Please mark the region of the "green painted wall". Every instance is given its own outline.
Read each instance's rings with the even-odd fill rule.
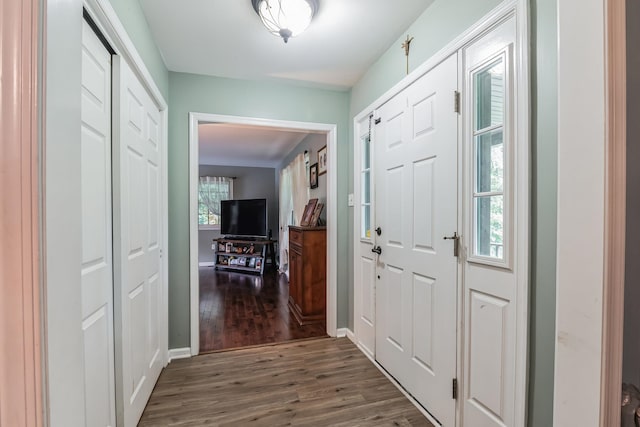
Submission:
[[[153,38],[149,27],[138,0],[110,0],[113,7],[131,39],[163,96],[168,104],[169,84],[169,80],[168,71],[165,65],[160,52]]]
[[[350,302],[347,298],[348,279],[347,270],[350,261],[347,257],[348,231],[347,227],[348,139],[349,93],[300,87],[288,84],[239,80],[169,72],[169,98],[171,102],[169,110],[169,279],[169,348],[190,347],[189,324],[189,229],[188,206],[189,195],[188,178],[188,112],[196,112],[284,120],[337,124],[338,161],[338,196],[338,327],[345,327],[347,323],[347,307]]]
[[[553,424],[553,392],[555,316],[556,231],[557,203],[557,33],[556,0],[531,0],[531,22],[532,152],[531,283],[530,355],[528,425],[532,427],[545,427]],[[415,38],[411,45],[410,71],[417,67],[500,3],[500,0],[436,0],[404,33],[370,69],[352,89],[349,138],[353,139],[353,118],[402,79],[406,74],[404,52],[400,46],[407,34]],[[349,157],[349,192],[353,192],[353,148],[350,144]],[[353,271],[350,265],[349,274],[350,280],[349,297],[353,302]],[[349,306],[349,327],[353,329],[353,314]],[[353,230],[353,210],[349,210],[350,229]],[[349,257],[353,256],[353,242],[350,238]]]
[[[351,110],[351,117],[356,115],[402,79],[406,74],[406,58],[401,45],[407,35],[414,37],[411,46],[409,68],[412,71],[472,25],[501,2],[500,0],[435,0],[433,4],[427,8],[403,34],[375,63],[352,89]]]
[[[555,348],[556,245],[557,231],[557,54],[557,0],[531,0],[531,84],[532,172],[531,259],[530,332],[529,411],[528,427],[544,427],[553,425],[554,352]]]

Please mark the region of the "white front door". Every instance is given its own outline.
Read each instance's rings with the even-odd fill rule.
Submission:
[[[115,426],[114,345],[113,267],[111,165],[111,56],[88,24],[84,21],[82,37],[81,124],[81,169],[82,237],[81,291],[82,301],[82,325],[84,350],[85,404],[85,426]]]
[[[115,246],[116,262],[116,276],[119,281],[116,290],[120,312],[116,313],[118,333],[120,338],[117,365],[122,384],[121,401],[118,406],[119,424],[126,426],[136,426],[164,364],[159,333],[162,324],[161,309],[162,272],[161,267],[161,228],[163,219],[161,188],[161,117],[159,111],[146,91],[124,60],[120,59],[114,69],[114,99],[119,107],[119,115],[116,127],[118,133],[114,141],[114,205],[114,231],[119,243]]]
[[[375,349],[378,362],[444,426],[455,425],[455,401],[452,395],[452,382],[456,374],[456,355],[457,259],[454,255],[454,241],[443,239],[457,232],[457,129],[458,115],[454,108],[454,95],[457,88],[457,58],[455,54],[379,108],[376,115],[381,121],[375,128],[374,146],[375,154],[376,225],[382,229],[375,241],[382,253],[377,258],[376,327]]]

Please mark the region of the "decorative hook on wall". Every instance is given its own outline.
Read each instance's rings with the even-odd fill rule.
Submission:
[[[410,44],[414,39],[415,38],[408,35],[407,36],[406,40],[402,43],[401,47],[404,49],[406,58],[406,73],[408,76],[409,72],[409,62]]]

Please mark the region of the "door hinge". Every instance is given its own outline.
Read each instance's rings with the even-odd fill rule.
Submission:
[[[454,112],[455,112],[459,114],[460,112],[460,92],[456,90],[455,92],[454,90]]]
[[[377,125],[378,124],[380,124],[382,119],[380,118],[376,118],[374,123]]]
[[[456,378],[455,377],[452,381],[452,398],[455,400],[457,400],[458,396],[458,383]]]

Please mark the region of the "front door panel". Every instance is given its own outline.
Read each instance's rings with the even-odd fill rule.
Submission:
[[[376,359],[443,425],[455,425],[455,402],[451,394],[451,385],[456,373],[456,343],[457,259],[453,254],[453,241],[442,239],[457,231],[457,114],[454,109],[454,93],[457,87],[457,57],[452,56],[381,107],[377,114],[382,122],[375,128],[376,221],[383,231],[376,241],[382,251],[377,261],[378,285],[376,295]]]

